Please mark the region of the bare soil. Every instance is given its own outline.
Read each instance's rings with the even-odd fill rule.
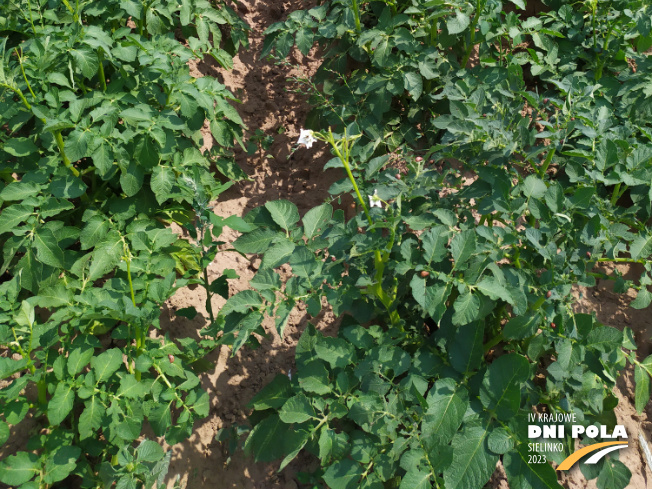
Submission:
[[[243,102],[236,107],[252,134],[257,128],[274,137],[273,145],[262,154],[249,155],[238,149],[237,162],[252,179],[233,186],[215,205],[216,213],[223,216],[240,215],[269,200],[283,198],[294,202],[302,213],[328,199],[328,187],[342,175],[331,170],[324,172],[323,166],[330,156],[324,147],[292,151],[309,109],[305,96],[292,92],[287,77],[313,74],[320,61],[314,50],[305,57],[295,51],[291,60],[292,68],[277,66],[259,57],[264,30],[296,9],[313,7],[317,0],[244,0],[239,3],[239,12],[251,27],[250,49],[236,57],[233,71],[223,70],[209,59],[191,66],[193,76],[216,76]],[[304,310],[299,309],[294,312],[283,339],[278,336],[272,322],[263,325],[268,333],[258,350],[242,349],[232,358],[227,346],[208,357],[216,366],[215,370],[202,375],[202,384],[211,397],[210,415],[195,426],[194,434],[188,441],[174,447],[168,486],[179,475],[188,488],[253,489],[281,488],[294,489],[299,487],[295,472],[308,469],[306,459],[295,460],[283,473],[277,473],[278,464],[258,464],[238,452],[232,457],[215,439],[218,429],[246,422],[247,402],[278,373],[288,374],[293,365],[294,347],[308,320]],[[652,352],[652,317],[647,310],[639,311],[627,307],[633,296],[613,294],[608,281],[590,289],[575,289],[578,311],[596,314],[602,323],[622,328],[628,326],[634,330],[639,347],[638,354],[640,361]],[[620,401],[616,411],[619,422],[625,425],[630,438],[630,448],[620,451],[620,459],[632,472],[631,489],[652,488],[652,467],[647,467],[637,438],[640,432],[652,442],[652,402],[642,415],[637,415],[633,405],[633,374],[629,370],[619,381],[616,393]],[[181,290],[170,300],[162,322],[163,328],[175,336],[195,335],[206,323],[205,296],[201,288]],[[230,293],[246,289],[257,267],[236,253],[221,252],[209,269],[209,276],[216,277],[226,269],[234,269],[241,278],[230,281]],[[568,489],[596,488],[595,481],[588,483],[577,469],[561,475],[560,483]],[[322,331],[333,333],[337,327],[337,320],[332,314],[324,313],[311,321]],[[175,316],[174,310],[193,305],[202,313],[193,320]],[[495,489],[509,487],[499,466],[488,486]],[[226,229],[223,240],[230,242],[237,237],[237,233]],[[640,276],[640,271],[621,266],[621,273]],[[205,133],[205,148],[212,146],[212,138],[208,129]],[[218,310],[225,301],[218,297],[213,300],[213,309]]]

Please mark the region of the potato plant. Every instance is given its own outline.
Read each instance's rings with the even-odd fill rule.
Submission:
[[[304,450],[319,458],[322,468],[306,479],[332,488],[433,487],[451,489],[482,488],[501,459],[511,488],[560,488],[553,466],[528,462],[527,414],[535,407],[548,413],[573,413],[581,423],[614,426],[617,401],[612,392],[619,373],[630,363],[635,373],[635,408],[641,412],[649,402],[652,359],[637,356],[633,333],[602,324],[592,315],[575,313],[573,288],[595,285],[596,279],[613,280],[616,292],[637,291],[630,308],[648,308],[652,300],[652,236],[646,224],[651,217],[652,127],[645,87],[649,83],[650,7],[642,2],[557,2],[552,10],[527,18],[503,11],[501,2],[333,1],[297,13],[270,27],[264,51],[284,58],[294,46],[306,54],[316,42],[326,49],[322,66],[314,79],[304,81],[316,103],[311,131],[303,130],[299,142],[309,147],[318,139],[329,144],[335,157],[325,167],[340,167],[347,176],[331,188],[332,199],[350,192],[360,212],[350,220],[328,202],[301,215],[290,201],[270,201],[244,218],[256,228],[233,243],[238,252],[262,255],[261,265],[248,290],[232,296],[219,314],[238,348],[261,329],[262,317],[272,316],[281,335],[294,305],[302,301],[313,318],[322,310],[324,299],[343,322],[336,338],[325,337],[310,326],[300,338],[291,379],[281,374],[252,400],[251,431],[243,447],[258,461],[281,459],[281,469]],[[597,478],[598,488],[626,487],[631,473],[613,457],[595,467],[580,466],[587,479]],[[602,263],[636,263],[643,271],[636,281],[597,270]],[[403,156],[406,174],[391,166],[387,148]],[[563,452],[546,454],[558,464],[575,449],[567,440]],[[283,284],[275,268],[288,263],[293,275]],[[467,63],[475,49],[478,62]]]
[[[305,55],[316,44],[324,54],[322,63],[315,77],[300,88],[312,96],[313,110],[306,124],[313,129],[325,129],[330,125],[340,131],[354,120],[359,124],[364,138],[355,149],[364,160],[383,151],[396,149],[403,143],[424,150],[441,140],[440,128],[432,121],[442,115],[454,114],[456,109],[445,91],[454,87],[461,76],[497,72],[501,67],[513,70],[521,68],[528,85],[541,93],[575,71],[584,73],[605,86],[614,87],[614,78],[628,69],[627,60],[639,61],[652,42],[650,18],[652,7],[640,0],[615,2],[548,0],[543,2],[550,11],[524,19],[525,0],[438,1],[426,0],[328,0],[309,10],[299,10],[268,28],[263,52],[284,59],[294,46]],[[488,110],[487,117],[494,118],[495,110]]]
[[[209,414],[209,400],[197,377],[203,355],[216,345],[215,341],[149,335],[159,325],[162,304],[180,287],[197,282],[210,289],[207,307],[211,317],[210,295],[222,291],[222,276],[210,285],[205,269],[214,258],[223,225],[241,228],[242,220],[216,216],[207,204],[232,183],[218,184],[209,168],[233,169],[231,146],[242,138],[243,124],[230,102],[236,99],[215,78],[192,79],[187,63],[192,58],[211,56],[228,69],[238,48],[246,45],[247,27],[226,3],[212,4],[201,0],[163,1],[52,2],[45,0],[10,1],[0,8],[0,178],[0,238],[2,245],[0,296],[0,386],[0,443],[6,443],[12,426],[31,416],[37,425],[34,434],[18,445],[19,451],[0,462],[0,482],[21,488],[78,487],[161,487],[170,458],[156,442],[142,439],[145,422],[171,445],[191,435],[194,421]],[[207,119],[218,144],[210,154],[200,153],[203,137],[200,130]],[[173,221],[190,229],[193,243],[181,239],[166,226]]]
[[[281,335],[292,307],[301,300],[312,317],[320,313],[324,297],[337,315],[345,317],[336,338],[325,337],[309,326],[298,344],[292,378],[280,375],[251,401],[253,428],[243,447],[259,461],[282,458],[281,469],[304,448],[319,457],[323,468],[318,475],[331,488],[400,486],[405,487],[480,488],[487,482],[500,458],[514,487],[560,487],[551,465],[527,463],[527,416],[533,405],[544,405],[548,411],[574,413],[583,423],[614,425],[616,400],[612,393],[618,373],[630,361],[637,372],[636,407],[641,411],[649,400],[652,358],[637,360],[632,332],[600,324],[592,315],[574,313],[572,286],[595,284],[594,263],[606,261],[645,261],[649,273],[648,251],[641,250],[641,238],[630,231],[631,219],[623,212],[618,220],[599,212],[611,204],[583,185],[563,185],[546,174],[521,175],[516,167],[488,166],[478,169],[478,180],[466,186],[455,169],[442,172],[414,159],[406,176],[393,169],[380,170],[389,160],[383,156],[360,166],[349,160],[351,135],[338,139],[331,133],[316,136],[332,143],[362,212],[348,221],[328,203],[310,210],[300,221],[296,207],[288,201],[272,201],[253,211],[244,219],[256,229],[240,237],[233,245],[240,252],[262,254],[262,263],[248,290],[232,296],[221,311],[228,332],[237,332],[236,348],[259,327],[263,315],[274,316]],[[647,307],[647,273],[638,285],[620,280],[620,289],[641,288],[633,307]],[[286,262],[294,273],[284,285],[274,268]],[[628,480],[628,468],[616,461],[614,470]],[[615,250],[629,251],[631,258],[608,257]],[[565,457],[564,452],[550,455],[558,464]],[[565,455],[575,450],[569,441]]]

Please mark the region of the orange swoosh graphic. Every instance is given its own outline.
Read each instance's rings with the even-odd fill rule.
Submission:
[[[581,458],[587,454],[608,446],[619,445],[624,445],[628,442],[617,441],[612,442],[604,442],[591,445],[585,447],[575,452],[568,457],[557,467],[556,471],[563,471],[568,470]]]

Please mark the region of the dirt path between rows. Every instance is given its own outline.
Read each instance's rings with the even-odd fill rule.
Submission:
[[[239,3],[239,12],[251,27],[250,49],[237,57],[233,71],[223,70],[210,60],[193,65],[191,73],[195,76],[215,76],[224,82],[242,102],[237,108],[252,135],[257,128],[274,138],[273,145],[262,154],[249,155],[238,149],[237,162],[250,177],[250,181],[238,183],[223,195],[215,207],[216,213],[223,216],[240,215],[267,201],[282,198],[295,202],[302,214],[328,198],[328,188],[340,175],[321,171],[330,157],[323,147],[292,151],[309,108],[305,97],[288,91],[287,77],[313,73],[318,65],[313,51],[306,58],[296,52],[290,72],[259,58],[263,30],[274,22],[284,19],[293,10],[314,6],[316,1],[286,0],[247,0]],[[215,370],[202,375],[202,384],[212,400],[209,417],[197,423],[192,438],[174,448],[168,479],[170,488],[177,473],[190,489],[212,488],[227,489],[299,488],[295,472],[304,469],[305,459],[296,460],[281,474],[276,473],[277,464],[256,464],[238,451],[232,458],[215,439],[218,429],[245,422],[248,401],[279,372],[286,373],[292,368],[295,345],[308,319],[303,310],[296,310],[282,339],[275,333],[273,323],[264,325],[269,334],[258,350],[243,349],[232,359],[227,347],[212,353],[207,360],[216,364]],[[637,332],[641,359],[651,351],[652,316],[645,311],[636,311],[626,306],[631,299],[611,293],[607,285],[600,284],[595,290],[577,290],[577,308],[583,312],[595,311],[600,321],[613,326],[629,326]],[[652,489],[652,467],[646,472],[642,453],[636,437],[641,430],[652,441],[652,406],[641,416],[636,415],[633,405],[632,376],[630,371],[619,383],[617,416],[630,435],[630,448],[621,452],[620,458],[633,473],[629,489]],[[161,321],[163,328],[173,336],[195,336],[205,324],[205,294],[201,288],[180,290],[170,301]],[[240,278],[230,281],[231,294],[248,288],[248,281],[255,273],[256,266],[236,253],[222,252],[208,269],[212,279],[227,269],[235,269]],[[579,471],[571,471],[562,481],[565,488],[572,489],[596,488],[594,481],[587,484]],[[201,313],[192,321],[175,315],[175,310],[192,305]],[[332,315],[324,314],[315,320],[321,330],[337,328]],[[488,487],[507,488],[506,482],[498,470]],[[223,241],[232,242],[238,235],[226,229]],[[219,309],[225,300],[215,297],[212,308]],[[210,147],[213,138],[206,131],[205,146]]]

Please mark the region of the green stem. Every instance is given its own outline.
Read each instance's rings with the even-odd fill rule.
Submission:
[[[22,103],[24,104],[27,109],[31,111],[31,106],[19,88],[4,83],[0,83],[0,87],[2,87],[10,90],[14,92],[20,98]]]
[[[131,256],[130,251],[125,243],[125,258],[127,270],[127,275],[131,298],[134,307],[137,307],[133,285],[130,263],[131,263]],[[140,324],[135,324],[136,342],[136,358],[138,358],[144,346],[145,340],[145,336]],[[135,376],[137,381],[141,381],[141,373],[137,368],[135,371]]]
[[[356,31],[358,34],[361,32],[360,13],[359,9],[358,2],[357,0],[352,0],[354,18],[355,20]]]
[[[47,403],[47,398],[46,383],[45,378],[41,378],[37,383],[38,400],[39,404],[44,405]]]
[[[384,258],[379,250],[374,250],[374,264],[375,270],[374,279],[373,292],[387,310],[389,314],[392,325],[399,326],[400,322],[400,318],[397,311],[393,307],[394,300],[388,296],[382,287],[384,267],[389,255]],[[342,163],[356,194],[358,200],[364,212],[370,227],[374,224],[365,201],[362,196],[354,176],[351,170],[349,161],[350,155],[350,149],[346,134],[344,134],[343,153],[336,144],[330,128],[327,140]]]
[[[478,0],[476,6],[476,11],[470,27],[470,40],[467,46],[465,56],[461,65],[461,68],[465,68],[470,58],[471,53],[475,44],[475,39],[476,29],[480,16],[481,12],[484,8],[484,4],[483,0]]]
[[[26,76],[26,75],[23,64],[23,58],[19,53],[17,47],[15,51],[18,58],[22,74],[28,89],[32,96],[35,101],[36,97]]]
[[[27,1],[28,6],[29,16],[29,21],[33,31],[36,37],[36,30],[33,22],[32,9],[30,0]]]
[[[499,333],[487,342],[484,346],[484,352],[486,353],[491,349],[500,343],[504,339],[502,333]]]
[[[608,31],[604,41],[603,47],[601,52],[598,56],[598,66],[595,75],[595,80],[598,81],[601,79],[604,66],[606,59],[606,51],[608,47],[608,43],[615,25],[615,21],[611,23],[610,22]]]
[[[555,153],[556,149],[556,148],[553,147],[549,152],[540,170],[540,175],[542,178],[546,176],[545,175]]]
[[[438,36],[438,19],[435,19],[432,24],[430,34],[430,44],[431,46],[435,46]]]
[[[61,156],[64,164],[76,177],[80,177],[80,172],[74,167],[69,159],[65,153],[64,142],[60,131],[56,131],[53,133]]]
[[[103,49],[99,48],[97,53],[99,65],[98,68],[98,74],[102,88],[102,91],[105,92],[107,91],[106,80],[103,65],[104,58]]]
[[[640,259],[636,260],[629,258],[599,258],[595,261],[599,262],[603,262],[624,263],[631,263],[646,264],[648,261],[644,259]]]
[[[206,308],[210,318],[211,324],[215,324],[215,318],[212,306],[212,296],[209,287],[210,283],[208,278],[207,267],[203,267],[203,277],[204,283],[203,285],[206,291],[207,296],[206,303]],[[202,260],[205,256],[204,237],[206,225],[203,222],[202,225],[200,235],[200,241],[202,249]]]

